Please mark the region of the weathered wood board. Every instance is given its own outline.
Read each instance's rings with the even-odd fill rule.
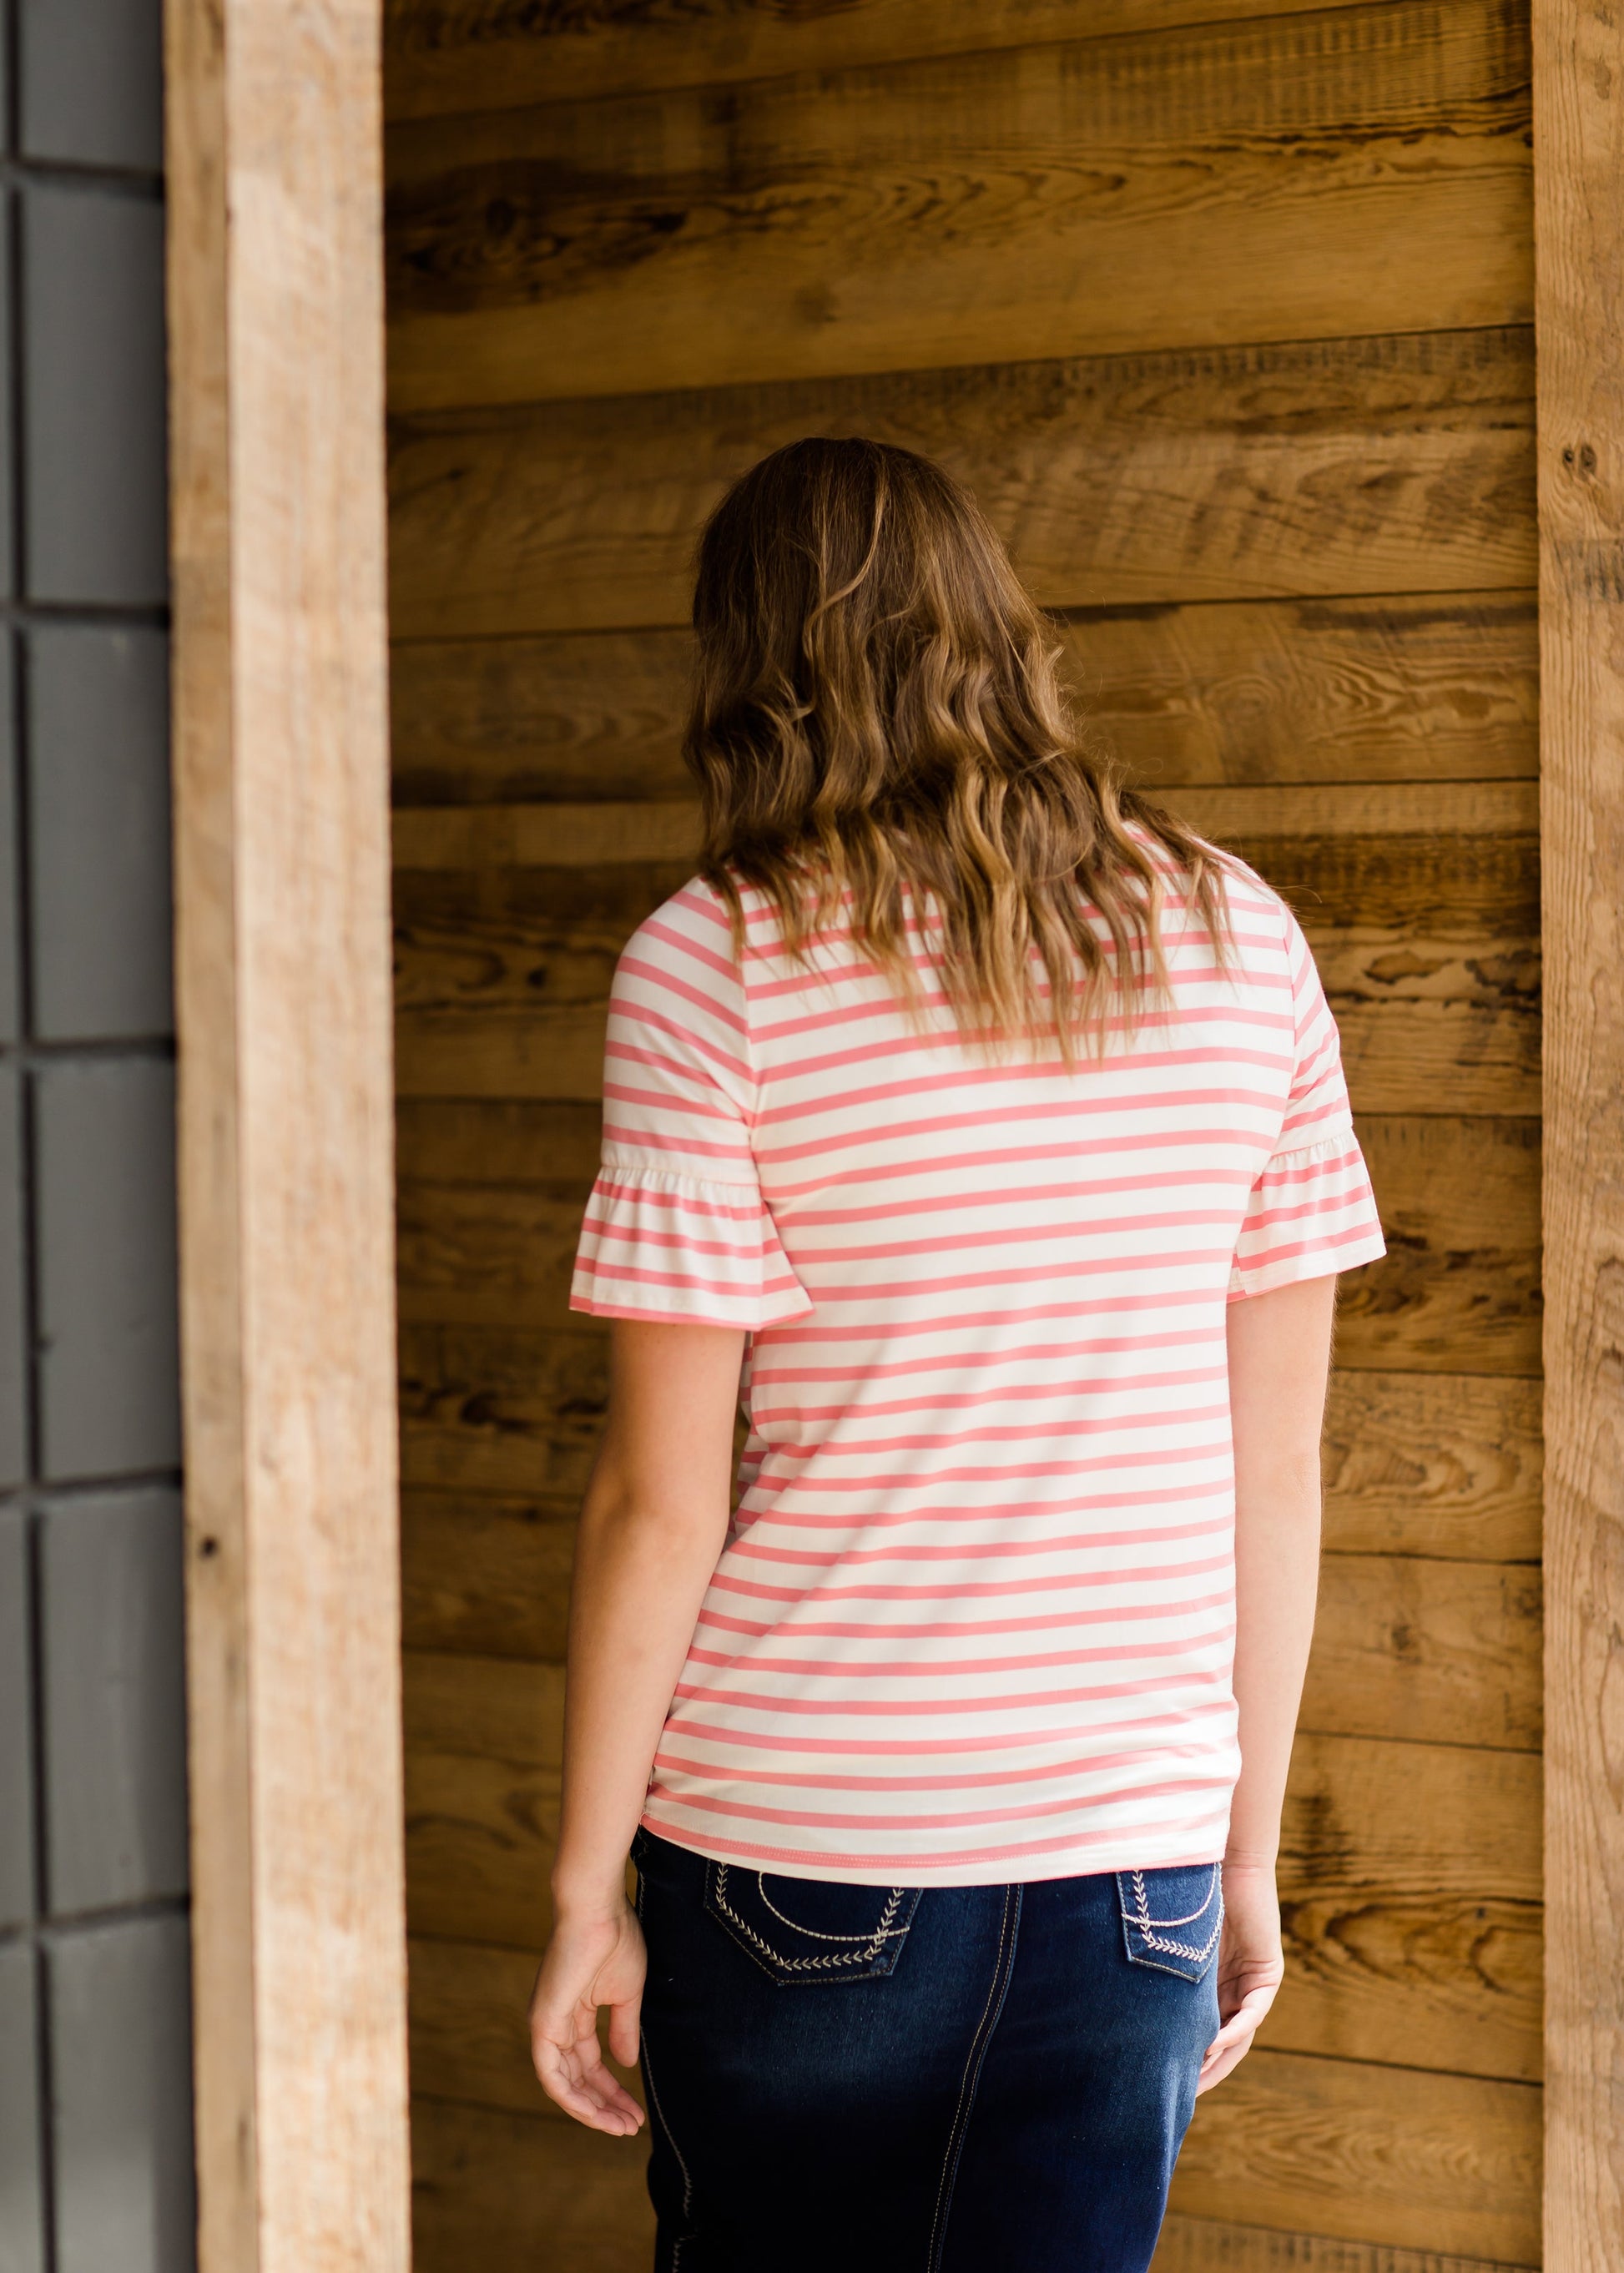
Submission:
[[[389,116],[399,119],[691,86],[717,85],[795,72],[1169,28],[1233,16],[1236,0],[846,0],[834,8],[784,7],[776,0],[593,0],[538,17],[530,0],[384,0],[386,91]],[[1289,14],[1320,4],[1320,0],[1248,0],[1248,15]]]
[[[680,625],[688,619],[694,542],[726,485],[769,450],[808,431],[871,434],[934,455],[971,485],[1044,606],[1528,590],[1535,579],[1532,338],[1515,326],[1044,361],[408,416],[397,409],[392,436],[392,624],[396,637],[443,637]]]
[[[1156,788],[1189,784],[1533,777],[1537,770],[1537,618],[1532,595],[1512,592],[1262,603],[1236,602],[1074,610],[1055,618],[1068,689],[1087,724],[1120,756],[1132,780]],[[402,806],[688,799],[693,788],[680,759],[691,646],[685,630],[656,628],[396,642],[393,671],[395,798]]]
[[[1520,4],[1371,4],[1299,13],[1295,0],[853,0],[829,11],[745,0],[391,0],[394,588],[404,1593],[420,2263],[630,2273],[651,2247],[641,2162],[539,2112],[514,2020],[546,1912],[572,1515],[604,1410],[605,1336],[564,1307],[568,1263],[597,1152],[603,1013],[614,959],[632,927],[687,875],[695,827],[681,756],[694,541],[727,482],[801,432],[876,433],[939,456],[974,486],[1053,622],[1072,699],[1131,773],[1260,867],[1299,911],[1331,996],[1392,1251],[1345,1286],[1326,1441],[1327,1559],[1282,1862],[1290,1976],[1261,2051],[1199,2109],[1157,2273],[1526,2273],[1539,2262],[1540,912],[1528,34]]]
[[[403,410],[672,389],[1209,343],[1329,338],[1365,334],[1374,305],[1395,331],[1527,322],[1533,307],[1527,23],[1515,0],[1390,3],[761,80],[736,96],[689,88],[399,124],[388,138],[391,400]]]

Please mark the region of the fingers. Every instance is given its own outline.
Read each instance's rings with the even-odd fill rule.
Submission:
[[[603,2062],[593,2038],[591,2058],[583,2058],[580,2048],[538,2037],[533,2046],[536,2071],[545,2092],[560,2107],[586,2127],[611,2135],[631,2136],[643,2127],[643,2111]]]
[[[561,2018],[540,2010],[532,2015],[531,2048],[536,2074],[550,2098],[584,2126],[613,2135],[633,2136],[643,2123],[643,2112],[605,2063],[596,2031],[596,2007],[585,2007]],[[635,2054],[635,2026],[633,2022],[633,2058]]]
[[[1198,2078],[1197,2097],[1200,2096],[1232,2072],[1251,2048],[1259,2027],[1272,2005],[1276,1992],[1272,1984],[1252,1991],[1216,2034],[1207,2050]]]
[[[613,2057],[626,2066],[632,2067],[637,2062],[640,2046],[640,1994],[611,2007],[608,2033],[609,2048]]]

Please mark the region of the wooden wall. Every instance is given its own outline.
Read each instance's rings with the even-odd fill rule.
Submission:
[[[649,2263],[639,2149],[590,2137],[550,2112],[527,2073],[521,2014],[545,1917],[571,1519],[604,1401],[604,1339],[563,1307],[568,1266],[596,1151],[603,998],[623,937],[686,874],[693,824],[677,754],[689,549],[720,487],[771,445],[808,431],[878,432],[935,453],[971,480],[1062,629],[1079,689],[1142,779],[1259,865],[1300,909],[1335,1002],[1392,1252],[1346,1291],[1331,1409],[1322,1615],[1288,1810],[1282,1878],[1290,1977],[1260,2050],[1197,2112],[1157,2273],[1479,2273],[1540,2258],[1539,1041],[1531,226],[1526,20],[1509,0],[1373,0],[1332,10],[1261,0],[396,0],[390,28],[391,350],[408,1824],[419,2268],[620,2273]]]

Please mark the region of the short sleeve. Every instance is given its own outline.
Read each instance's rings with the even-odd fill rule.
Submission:
[[[1229,1298],[1255,1295],[1289,1284],[1354,1268],[1380,1257],[1386,1251],[1370,1178],[1355,1134],[1335,1023],[1302,929],[1288,912],[1286,948],[1293,1015],[1293,1075],[1283,1121],[1273,1153],[1252,1189],[1231,1269]]]
[[[601,1316],[714,1324],[755,1331],[804,1315],[814,1308],[784,1251],[761,1187],[751,1144],[755,1098],[746,1001],[726,913],[709,887],[691,883],[640,927],[620,959],[612,992],[605,1063],[605,1133],[601,1163],[582,1228],[570,1297],[571,1308]]]

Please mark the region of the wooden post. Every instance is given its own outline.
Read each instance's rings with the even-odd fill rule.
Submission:
[[[1534,34],[1544,928],[1545,967],[1544,1185],[1546,1478],[1546,2168],[1545,2224],[1546,2273],[1613,2273],[1624,2261],[1624,20],[1612,0],[1534,0]]]
[[[402,2273],[409,2262],[399,1690],[383,474],[378,0],[168,0],[180,1201],[189,1578],[195,2029],[202,2273]]]

